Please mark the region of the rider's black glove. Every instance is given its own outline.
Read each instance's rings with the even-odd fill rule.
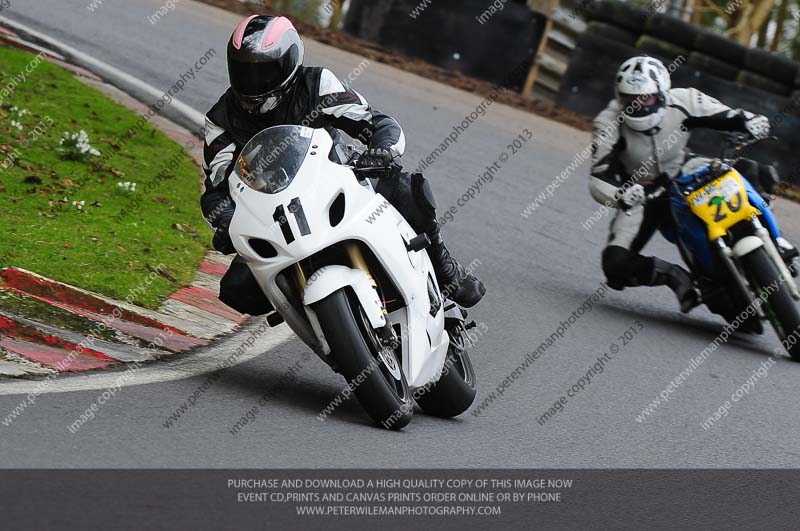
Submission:
[[[394,155],[389,149],[383,148],[370,148],[361,155],[356,163],[356,167],[360,169],[374,169],[380,171],[384,171],[386,175],[391,175],[399,168]]]
[[[229,234],[229,227],[233,217],[233,212],[223,212],[215,224],[216,230],[212,242],[214,248],[219,252],[226,255],[235,253],[236,251]]]

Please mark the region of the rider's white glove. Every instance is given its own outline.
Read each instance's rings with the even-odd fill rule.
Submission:
[[[619,200],[624,209],[630,209],[642,205],[647,201],[645,190],[640,184],[636,183],[627,188],[620,197]]]
[[[768,137],[770,133],[770,123],[768,117],[761,115],[754,115],[745,122],[745,126],[749,134],[755,139],[764,139]]]

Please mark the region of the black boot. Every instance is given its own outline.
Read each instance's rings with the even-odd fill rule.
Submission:
[[[782,237],[776,240],[776,246],[782,258],[794,277],[798,277],[798,268],[795,260],[800,256],[798,249],[787,240]]]
[[[475,306],[483,297],[486,291],[484,284],[462,266],[451,254],[437,229],[433,234],[429,234],[432,243],[428,250],[440,289],[445,297],[464,307],[469,308]]]
[[[427,250],[433,266],[439,286],[444,296],[462,306],[467,308],[475,306],[484,296],[486,289],[482,282],[464,268],[450,253],[443,241],[436,215],[436,204],[433,192],[428,182],[422,174],[401,173],[394,179],[382,179],[378,181],[377,190],[393,204],[418,234],[426,233],[432,242]]]
[[[681,313],[688,313],[700,304],[700,298],[690,273],[681,267],[677,265],[655,258],[654,276],[650,285],[655,286],[665,285],[670,287],[676,295],[680,304]]]

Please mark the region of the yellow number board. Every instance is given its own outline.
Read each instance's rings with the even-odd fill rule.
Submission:
[[[740,174],[733,170],[724,175],[688,196],[686,200],[694,214],[708,226],[709,238],[713,241],[725,235],[730,228],[743,220],[751,219],[761,213],[749,203],[745,184]]]

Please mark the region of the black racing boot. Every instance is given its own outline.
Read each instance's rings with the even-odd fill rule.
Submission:
[[[437,229],[433,234],[429,234],[432,243],[428,249],[428,253],[432,262],[439,286],[444,296],[464,307],[470,308],[476,305],[485,295],[486,289],[483,283],[463,267],[451,254]]]
[[[676,295],[680,304],[681,313],[688,313],[700,304],[700,299],[699,294],[695,287],[691,274],[680,266],[666,262],[654,257],[655,264],[654,271],[654,275],[651,286],[656,286],[665,285],[670,287]]]
[[[796,247],[792,245],[789,241],[782,237],[779,237],[776,241],[779,253],[789,269],[793,277],[798,277],[798,266],[795,261],[800,255],[800,253]]]
[[[377,191],[385,196],[401,213],[409,222],[417,234],[427,233],[431,243],[427,250],[433,266],[439,286],[444,296],[462,306],[468,308],[475,306],[483,297],[486,291],[484,284],[462,266],[452,255],[444,243],[436,214],[436,204],[431,186],[421,173],[408,174],[400,173],[397,179],[381,179],[378,183]]]

